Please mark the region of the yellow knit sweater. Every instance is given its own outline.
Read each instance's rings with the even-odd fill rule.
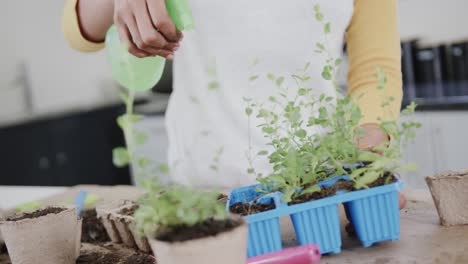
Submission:
[[[398,118],[402,97],[402,83],[400,41],[398,27],[397,0],[355,0],[353,16],[347,31],[346,38],[350,66],[348,76],[348,94],[358,102],[363,114],[362,124],[371,123],[379,123],[379,118]],[[77,0],[66,0],[63,19],[63,28],[64,34],[71,47],[83,51],[92,52],[103,48],[105,43],[95,43],[85,39],[81,33],[76,8]],[[376,77],[376,65],[382,68],[387,75],[387,89],[377,90],[378,81]],[[381,106],[383,99],[391,96],[396,99],[390,105],[391,113],[384,113]]]

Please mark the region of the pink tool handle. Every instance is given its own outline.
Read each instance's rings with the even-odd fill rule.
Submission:
[[[321,257],[320,252],[317,246],[312,244],[307,245],[289,248],[279,251],[253,257],[252,257],[247,260],[247,264],[312,264],[319,263]]]

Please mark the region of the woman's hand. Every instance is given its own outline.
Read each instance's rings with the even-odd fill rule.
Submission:
[[[386,132],[382,130],[378,124],[370,123],[368,124],[364,124],[360,126],[360,130],[361,128],[363,130],[363,134],[359,135],[356,139],[356,143],[359,148],[359,149],[364,150],[372,151],[375,147],[382,146],[387,142],[389,141],[389,137]]]
[[[177,30],[174,24],[168,14],[166,9],[165,0],[114,0],[114,24],[116,25],[121,41],[128,45],[128,51],[132,54],[141,58],[151,56],[160,56],[168,59],[172,59],[174,53],[178,48],[181,40],[183,36],[181,32]]]
[[[389,141],[389,137],[387,133],[383,130],[382,130],[378,124],[371,123],[367,124],[364,124],[359,127],[365,132],[357,138],[356,141],[357,146],[362,150],[366,150],[373,151],[374,147],[382,146]],[[406,200],[405,196],[401,193],[399,193],[399,207],[400,209],[404,208],[406,204]]]

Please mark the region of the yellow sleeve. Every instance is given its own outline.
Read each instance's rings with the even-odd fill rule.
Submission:
[[[63,32],[66,39],[70,47],[77,50],[87,52],[91,52],[99,50],[104,48],[104,42],[98,43],[93,42],[86,39],[83,35],[80,28],[79,21],[76,8],[78,0],[66,0],[63,13],[62,24]]]
[[[402,83],[401,60],[400,38],[398,28],[397,0],[355,0],[354,7],[354,13],[346,34],[347,50],[349,58],[348,89],[348,95],[356,100],[361,109],[363,116],[360,124],[373,123],[379,123],[379,117],[388,120],[396,120],[399,116],[402,98]],[[376,68],[381,67],[387,75],[387,82],[386,87],[382,90],[377,90],[378,82],[376,75]],[[390,97],[394,98],[389,107],[383,108],[382,103]]]

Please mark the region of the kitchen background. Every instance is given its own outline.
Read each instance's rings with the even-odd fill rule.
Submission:
[[[104,52],[84,54],[71,50],[64,41],[61,30],[62,1],[6,0],[0,10],[0,169],[0,185],[27,185],[68,186],[78,184],[125,184],[131,181],[128,169],[118,169],[113,166],[111,151],[114,146],[123,144],[123,139],[114,119],[124,110],[118,99],[118,87],[111,78]],[[447,169],[468,169],[467,149],[468,141],[463,137],[468,135],[468,23],[468,0],[400,0],[400,13],[405,91],[405,101],[415,100],[421,105],[415,117],[424,125],[418,133],[416,142],[407,149],[407,159],[420,165],[418,171],[403,175],[407,185],[417,188],[425,188],[423,177]],[[170,63],[162,80],[152,92],[140,98],[136,110],[149,117],[138,126],[152,136],[149,141],[141,150],[160,162],[164,162],[167,143],[164,127],[164,112],[171,88]]]

